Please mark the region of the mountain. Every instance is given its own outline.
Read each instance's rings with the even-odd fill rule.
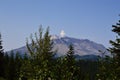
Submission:
[[[102,56],[102,53],[99,51],[105,52],[106,51],[105,55],[109,55],[109,53],[106,49],[102,44],[99,44],[95,42],[91,41],[87,39],[79,39],[68,37],[63,36],[65,37],[61,37],[55,35],[51,36],[51,41],[52,39],[54,44],[53,45],[53,50],[57,50],[57,52],[56,56],[62,56],[66,54],[68,50],[68,47],[71,43],[73,45],[75,54],[77,56],[89,56],[90,57],[94,55],[95,56]],[[24,45],[23,47],[16,49],[13,50],[13,52],[20,52],[21,54],[28,53],[27,49]]]
[[[106,51],[105,55],[109,55],[109,53],[103,45],[101,44],[96,43],[87,39],[79,39],[68,37],[58,37],[56,36],[55,38],[55,35],[53,39],[54,43],[54,48],[52,49],[56,50],[57,48],[58,54],[56,55],[60,56],[65,55],[68,50],[68,47],[71,43],[74,47],[74,51],[76,55],[84,56],[87,55],[97,55],[102,56],[102,53],[99,51],[105,52]]]

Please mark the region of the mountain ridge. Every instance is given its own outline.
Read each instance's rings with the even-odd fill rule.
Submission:
[[[58,58],[59,56],[63,56],[66,55],[66,54],[69,49],[68,47],[71,43],[73,45],[74,49],[75,55],[84,56],[89,55],[102,56],[102,53],[98,51],[100,51],[105,52],[106,50],[105,56],[106,55],[110,55],[106,48],[101,44],[99,44],[93,41],[91,41],[88,39],[80,39],[64,36],[65,37],[60,37],[56,35],[52,35],[51,38],[51,39],[53,42],[53,51],[56,50],[57,50],[56,56],[57,54]],[[18,52],[22,54],[28,53],[26,46],[25,46],[12,50],[14,53]],[[9,50],[8,52],[10,52]]]

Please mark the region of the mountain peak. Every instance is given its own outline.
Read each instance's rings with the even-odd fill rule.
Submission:
[[[51,40],[59,39],[59,36],[55,35],[51,35],[51,39],[50,37]]]

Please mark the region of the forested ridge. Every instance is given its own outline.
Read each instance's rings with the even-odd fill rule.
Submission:
[[[74,48],[71,43],[69,46],[69,49],[65,56],[57,57],[55,57],[57,50],[55,51],[52,50],[53,46],[53,43],[51,39],[50,40],[49,26],[44,33],[42,27],[39,28],[39,32],[38,34],[36,33],[33,35],[35,36],[34,38],[32,34],[30,37],[30,43],[28,39],[26,42],[26,46],[29,52],[29,54],[25,53],[24,55],[20,55],[20,53],[19,52],[15,53],[12,50],[9,54],[5,52],[4,53],[4,49],[2,45],[2,37],[0,32],[0,80],[120,80],[120,38],[120,19],[117,24],[116,22],[116,25],[112,25],[113,29],[111,30],[117,34],[115,41],[110,40],[110,45],[111,43],[112,47],[108,48],[108,51],[112,53],[111,54],[112,56],[99,57],[99,59],[94,61],[95,60],[76,60],[74,54]],[[104,51],[100,51],[103,52],[104,55]]]

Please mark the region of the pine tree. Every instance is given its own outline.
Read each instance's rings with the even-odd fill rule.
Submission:
[[[19,78],[20,72],[20,68],[22,64],[21,59],[22,61],[22,57],[18,51],[15,55],[14,53],[15,56],[14,61],[15,66],[14,64],[15,68],[15,77],[14,75],[15,78],[13,79],[18,80]]]
[[[120,70],[120,19],[117,24],[116,22],[116,25],[112,25],[113,29],[111,30],[117,34],[115,41],[110,40],[110,44],[114,47],[109,48],[109,50],[112,54],[113,55],[113,59],[114,73],[116,75],[113,75],[117,78],[115,79],[120,79],[120,72],[119,74]]]
[[[2,44],[1,33],[0,34],[0,77],[3,77],[4,75],[4,53]]]
[[[74,57],[74,48],[72,44],[70,45],[69,46],[69,51],[67,53],[67,59],[71,62],[72,59],[73,61]]]
[[[4,61],[5,67],[4,66],[5,70],[5,79],[8,79],[9,75],[9,69],[10,57],[8,54],[9,53],[5,53],[4,57]]]
[[[2,54],[3,56],[4,53],[2,44],[1,33],[0,34],[0,54]]]
[[[50,38],[51,37],[49,33],[49,27],[47,28],[45,33],[43,35],[43,31],[42,27],[40,27],[39,32],[39,37],[36,32],[35,34],[35,38],[34,40],[32,34],[30,38],[31,40],[31,44],[27,43],[29,42],[27,41],[26,45],[30,55],[29,59],[24,61],[24,63],[22,67],[22,71],[23,70],[21,73],[23,74],[21,76],[25,77],[29,79],[43,80],[47,80],[49,77],[49,79],[53,77],[52,73],[51,69],[52,71],[52,65],[53,61],[54,51],[52,51],[52,44],[53,44]],[[24,66],[28,65],[27,66],[27,67]]]
[[[113,46],[109,48],[108,51],[110,51],[112,55],[112,57],[107,56],[103,58],[100,59],[98,63],[99,64],[98,73],[97,75],[96,73],[96,79],[99,80],[97,79],[104,80],[120,80],[120,72],[119,74],[120,70],[120,19],[117,24],[116,22],[116,25],[112,25],[113,29],[111,30],[117,34],[115,41],[110,40],[110,44]]]
[[[64,65],[65,67],[63,68],[65,69],[64,72],[65,70],[64,75],[63,79],[70,80],[74,80],[76,75],[73,74],[75,74],[75,70],[76,68],[75,63],[74,52],[74,48],[72,44],[70,46],[69,44],[69,49],[65,58],[64,63],[65,61]]]
[[[8,65],[8,76],[6,78],[10,80],[15,80],[16,75],[14,74],[16,74],[15,69],[15,59],[14,52],[12,50],[10,53],[9,59],[10,57]]]
[[[116,23],[116,25],[111,26],[113,27],[112,31],[118,34],[115,41],[110,40],[110,43],[113,47],[109,49],[111,53],[112,53],[114,58],[119,59],[120,59],[120,52],[119,54],[120,50],[120,37],[119,39],[120,35],[120,19],[118,23]]]

